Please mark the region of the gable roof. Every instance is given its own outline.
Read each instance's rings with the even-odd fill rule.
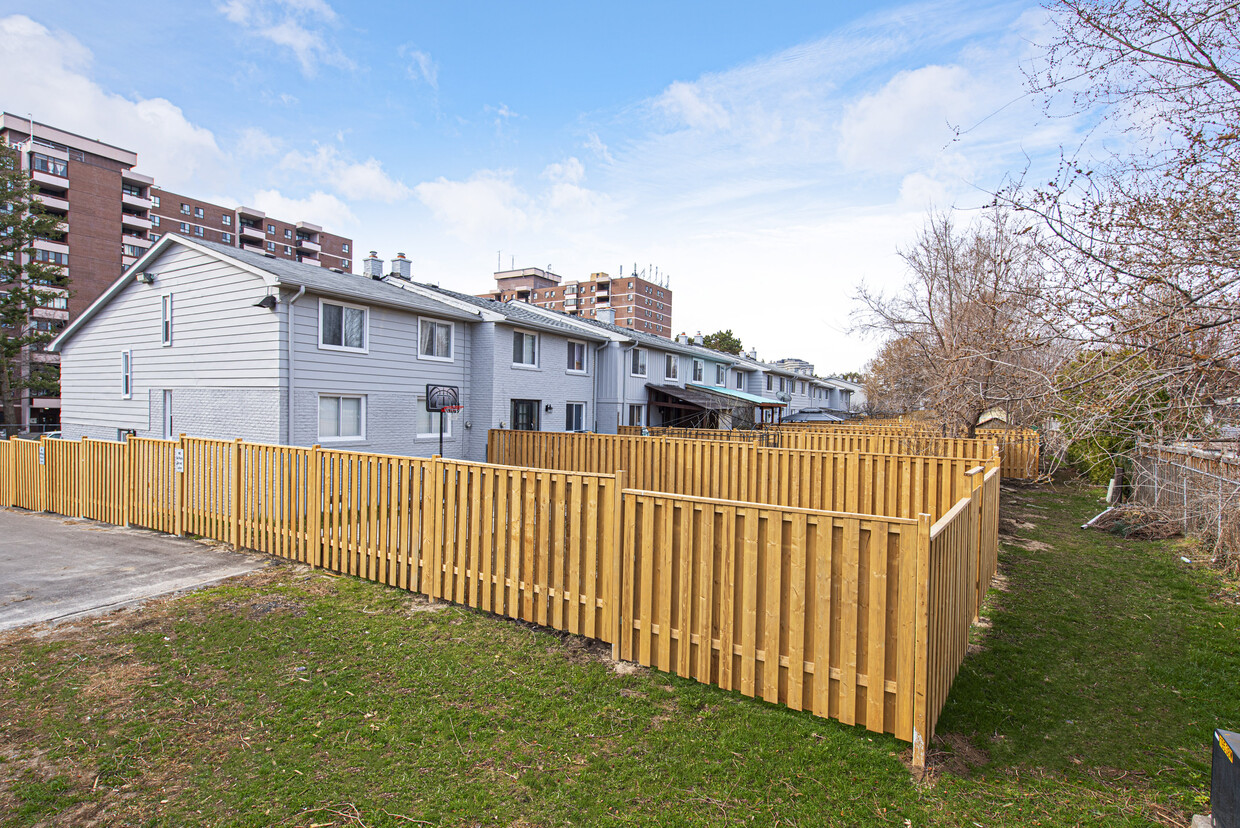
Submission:
[[[581,318],[581,322],[623,335],[643,346],[682,354],[732,365],[738,365],[741,361],[734,355],[695,345],[686,345],[675,340],[594,319]]]
[[[275,258],[217,243],[167,234],[129,268],[49,345],[49,350],[56,351],[126,287],[141,272],[145,270],[170,248],[179,245],[205,254],[221,261],[227,261],[260,278],[271,287],[305,288],[308,293],[365,304],[388,307],[462,321],[477,321],[481,315],[440,302],[364,276],[334,272],[318,266]]]

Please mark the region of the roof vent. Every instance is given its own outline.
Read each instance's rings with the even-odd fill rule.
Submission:
[[[264,252],[263,255],[268,258],[273,259],[277,258],[275,254],[271,252]]]
[[[340,268],[336,267],[333,267],[329,268],[330,271],[338,274],[342,274],[345,272]]]
[[[404,253],[398,253],[396,257],[391,262],[392,274],[406,280],[411,280],[411,262],[406,258]]]

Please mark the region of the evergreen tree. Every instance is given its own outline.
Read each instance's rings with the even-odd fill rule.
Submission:
[[[39,188],[22,167],[18,148],[0,143],[0,401],[3,405],[3,421],[10,424],[19,423],[18,403],[23,389],[32,388],[42,395],[54,396],[60,392],[55,367],[35,364],[30,360],[30,350],[51,341],[55,334],[51,331],[39,330],[31,313],[33,309],[47,304],[62,293],[47,288],[68,286],[66,268],[51,262],[37,259],[34,243],[37,239],[60,240],[63,236],[58,217],[44,212],[41,203],[33,197]]]

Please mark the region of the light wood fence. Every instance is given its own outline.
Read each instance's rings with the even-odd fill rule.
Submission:
[[[628,489],[626,470],[608,474],[529,468],[181,437],[177,440],[0,441],[0,503],[182,534],[194,534],[611,643],[614,656],[910,741],[919,767],[959,663],[982,586],[984,526],[997,516],[998,470],[966,475],[966,486],[933,526],[931,513],[900,517],[857,513],[862,497],[854,493],[850,512]],[[842,479],[866,467],[858,456],[843,456],[832,471]],[[912,465],[905,465],[904,490],[912,492]]]

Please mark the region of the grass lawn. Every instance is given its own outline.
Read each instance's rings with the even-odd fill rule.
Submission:
[[[1206,806],[1212,728],[1240,725],[1240,599],[1235,585],[1181,560],[1183,542],[1135,542],[1076,528],[1098,510],[1098,491],[1061,487],[1005,492],[1002,584],[990,593],[982,627],[943,712],[928,780],[916,782],[905,765],[909,748],[897,741],[659,673],[609,663],[610,648],[422,599],[393,589],[281,565],[217,588],[37,634],[27,631],[0,636],[0,825],[532,826],[537,825],[1177,825]]]

